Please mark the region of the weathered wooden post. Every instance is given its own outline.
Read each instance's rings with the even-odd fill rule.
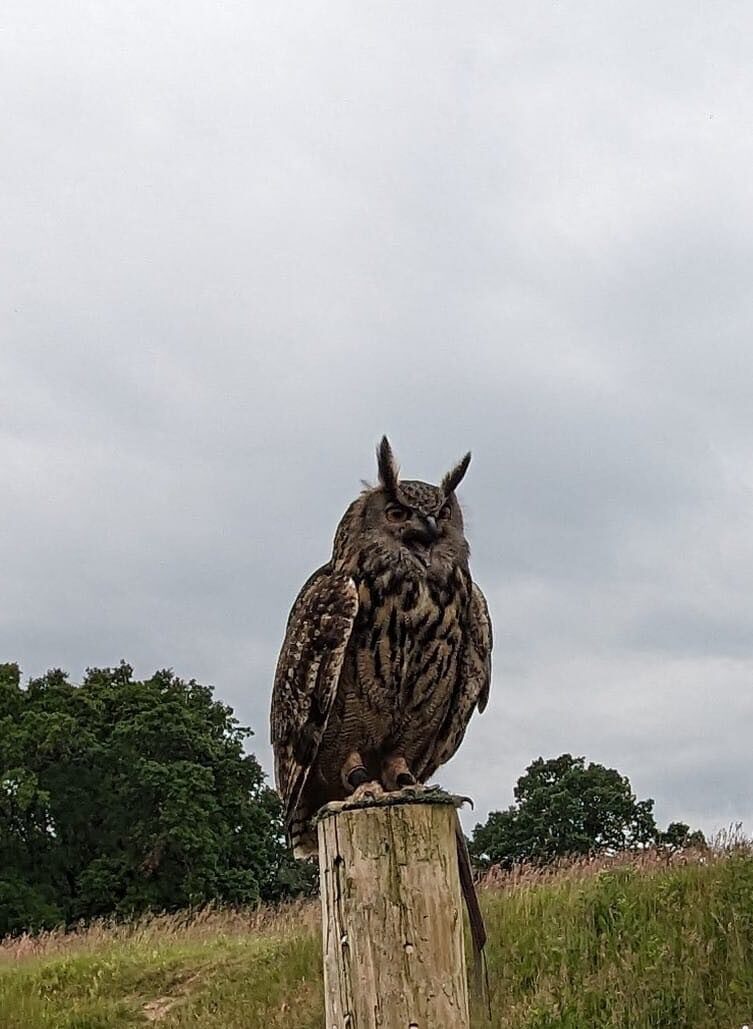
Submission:
[[[469,1029],[468,993],[464,954],[462,904],[458,872],[455,807],[459,799],[444,794],[428,796],[424,799],[392,799],[327,805],[320,813],[318,826],[323,925],[326,1029]]]

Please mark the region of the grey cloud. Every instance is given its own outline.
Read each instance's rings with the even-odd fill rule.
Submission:
[[[726,618],[707,610],[679,607],[679,608],[649,611],[641,615],[627,636],[626,642],[628,646],[653,651],[664,651],[682,656],[719,656],[749,658],[753,655],[753,621],[738,614]]]

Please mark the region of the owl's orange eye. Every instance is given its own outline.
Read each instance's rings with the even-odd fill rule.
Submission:
[[[396,505],[386,508],[386,514],[387,520],[394,523],[398,523],[406,521],[409,517],[409,511],[403,507]]]

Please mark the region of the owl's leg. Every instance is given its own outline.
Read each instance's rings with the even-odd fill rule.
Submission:
[[[381,783],[371,780],[360,754],[354,751],[349,754],[341,770],[341,780],[346,790],[350,795],[349,799],[359,801],[367,799],[375,799],[384,793]]]
[[[341,781],[348,795],[365,783],[369,782],[369,776],[361,756],[358,752],[352,751],[348,756],[343,764],[341,771]]]
[[[410,769],[403,754],[394,751],[382,761],[382,781],[387,791],[394,791],[415,785],[417,781]]]

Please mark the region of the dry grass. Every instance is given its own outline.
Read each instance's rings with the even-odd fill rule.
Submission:
[[[126,946],[135,948],[155,946],[194,945],[209,941],[243,940],[260,937],[268,941],[289,939],[296,934],[318,932],[320,915],[318,901],[294,901],[285,905],[237,909],[208,906],[195,911],[183,911],[173,914],[148,915],[130,922],[102,919],[68,930],[60,928],[49,931],[0,939],[0,964],[34,958],[47,958],[72,954],[82,955],[100,951],[103,947]]]
[[[666,870],[695,864],[708,865],[725,859],[733,850],[720,851],[708,849],[686,850],[675,853],[652,849],[639,852],[632,852],[564,860],[543,866],[522,864],[507,870],[494,866],[479,877],[478,884],[482,889],[505,890],[544,886],[566,881],[579,882],[602,873],[622,869],[630,869],[638,873],[652,874]],[[749,853],[748,844],[741,844],[736,852]]]

